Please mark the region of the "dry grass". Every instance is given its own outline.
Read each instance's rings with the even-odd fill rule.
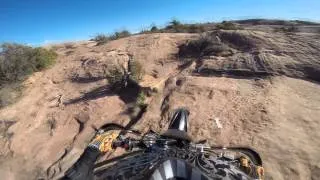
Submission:
[[[22,94],[22,86],[20,82],[15,82],[17,83],[2,84],[0,87],[0,108],[10,105],[18,101],[20,97]]]

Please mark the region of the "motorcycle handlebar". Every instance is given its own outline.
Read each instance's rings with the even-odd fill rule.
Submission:
[[[117,149],[115,148],[119,147],[123,148],[127,150],[132,150],[134,148],[142,148],[143,146],[141,142],[141,141],[133,139],[126,139],[122,140],[115,140],[112,145],[113,149]]]
[[[214,147],[206,146],[202,144],[193,144],[191,147],[195,148],[196,150],[200,150],[200,152],[207,151],[223,150],[230,151],[240,152],[246,155],[252,160],[254,164],[262,166],[262,161],[260,155],[254,150],[250,148],[242,147]],[[112,145],[113,149],[115,149],[118,147],[124,148],[125,150],[130,151],[134,148],[138,148],[142,149],[146,148],[146,146],[143,141],[134,139],[132,139],[126,138],[128,139],[119,140],[115,140]]]

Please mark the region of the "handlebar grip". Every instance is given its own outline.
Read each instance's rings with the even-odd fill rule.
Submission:
[[[138,141],[134,140],[136,141],[131,141],[131,146],[132,148],[136,147],[140,147],[140,143],[141,145],[140,141]]]
[[[113,142],[112,147],[113,149],[117,149],[115,148],[119,147],[123,148],[127,150],[132,150],[134,148],[139,147],[141,146],[141,142],[137,140],[126,139],[124,140],[117,140]]]
[[[114,142],[113,140],[112,147],[114,149],[116,149],[118,147],[122,147],[124,143],[122,142],[124,141],[115,140]]]

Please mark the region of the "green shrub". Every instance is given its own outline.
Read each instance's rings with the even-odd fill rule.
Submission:
[[[51,66],[52,65],[54,64],[57,57],[57,55],[53,50],[49,50],[39,47],[38,48],[34,48],[33,51],[32,58],[35,59],[31,61],[36,63],[36,70],[39,71]]]
[[[98,46],[101,45],[105,44],[110,41],[115,40],[126,37],[130,36],[132,34],[129,31],[125,30],[117,32],[115,32],[115,33],[108,36],[108,35],[103,34],[99,34],[97,35],[92,39],[90,40],[96,41]]]
[[[124,85],[131,82],[135,82],[137,83],[142,79],[145,72],[143,68],[142,64],[137,61],[130,60],[128,64],[128,71],[118,66],[113,66],[113,67],[106,70],[105,75],[106,79],[107,79],[110,85],[113,89],[118,89],[126,86]]]
[[[193,25],[189,25],[188,28],[188,32],[191,33],[200,33],[205,32],[205,30],[204,26],[200,25],[191,24]]]
[[[142,92],[140,92],[137,97],[136,101],[136,105],[140,106],[144,106],[147,104],[145,102],[146,98],[144,93]]]
[[[148,29],[144,29],[140,31],[140,34],[142,34],[155,33],[160,32],[157,26],[155,25],[151,25],[151,27],[148,31]]]
[[[16,44],[12,44],[6,43],[1,45],[1,49],[2,49],[0,56],[1,56],[0,61],[0,71],[1,77],[0,77],[2,81],[10,81],[8,82],[20,80],[27,75],[31,74],[35,69],[35,62],[32,62],[33,59],[31,58],[32,54],[32,48],[27,46]]]
[[[109,37],[103,34],[99,34],[95,36],[92,40],[97,42],[97,45],[101,45],[107,43],[109,41]]]
[[[152,24],[149,30],[148,29],[144,29],[140,31],[140,34],[144,34],[153,33],[161,32],[161,30],[159,30],[157,26],[153,24]]]
[[[177,33],[201,33],[206,31],[204,25],[200,24],[182,24],[180,21],[176,20],[172,20],[172,21],[168,23],[168,24],[162,31],[166,32]]]
[[[116,86],[121,85],[122,82],[125,74],[124,75],[124,71],[121,68],[117,66],[113,66],[111,69],[106,72],[106,74],[105,74],[108,81],[111,87],[115,87]]]
[[[201,33],[206,31],[205,26],[206,25],[200,24],[184,24],[179,21],[179,20],[173,19],[175,20],[170,21],[166,27],[161,29],[156,26],[157,25],[152,24],[150,30],[143,29],[140,33],[140,34],[155,33]]]
[[[169,23],[165,28],[165,30],[169,31],[167,32],[180,33],[187,32],[187,30],[186,25],[183,24],[179,21],[175,19],[170,22]]]
[[[22,89],[21,82],[23,80],[29,75],[36,71],[42,70],[54,64],[57,54],[52,50],[48,50],[40,47],[34,48],[28,46],[12,43],[5,43],[0,46],[1,50],[0,51],[0,107],[3,107],[13,103],[20,97]]]
[[[142,29],[139,34],[147,34],[151,32],[152,31],[150,31],[146,29]]]
[[[141,80],[142,80],[143,76],[145,73],[145,72],[141,63],[137,61],[131,61],[129,64],[129,70],[131,74],[130,73],[130,78],[135,81],[138,82]]]
[[[159,30],[157,26],[156,25],[152,25],[152,27],[150,29],[151,32],[157,32]]]
[[[173,28],[178,27],[183,24],[178,20],[176,19],[172,19],[174,20],[170,21],[168,26],[166,27]]]
[[[118,39],[127,37],[131,35],[131,33],[129,31],[125,30],[122,31],[116,32],[112,35],[108,37],[110,38],[108,39],[113,40],[117,40]]]
[[[12,82],[22,80],[28,75],[29,75],[35,71],[39,71],[43,69],[48,67],[54,63],[57,55],[53,50],[48,50],[40,47],[38,48],[33,48],[28,46],[12,43],[6,43],[1,45],[0,60],[0,81]]]

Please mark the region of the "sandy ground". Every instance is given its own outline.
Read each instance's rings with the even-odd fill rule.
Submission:
[[[190,118],[190,129],[192,137],[196,140],[200,140],[207,139],[211,145],[216,145],[233,146],[240,145],[253,147],[260,152],[264,161],[267,174],[266,179],[311,179],[311,175],[315,180],[319,169],[319,134],[317,130],[320,126],[318,121],[319,111],[319,85],[304,81],[283,77],[261,80],[234,79],[228,78],[187,77],[184,84],[173,91],[168,102],[169,112],[180,106],[184,106],[190,109],[191,113]],[[152,110],[159,111],[159,107],[150,107],[151,109],[146,115],[139,127],[150,128],[157,131],[164,131],[168,123],[165,118],[161,119],[160,113],[156,113]],[[219,129],[215,120],[218,117],[223,129]],[[158,106],[159,103],[153,103]],[[301,86],[305,88],[298,88]]]
[[[0,149],[0,176],[6,179],[30,179],[41,178],[50,179],[62,173],[77,159],[94,134],[94,128],[109,123],[115,123],[125,125],[130,122],[131,116],[126,111],[131,102],[127,101],[110,91],[107,86],[108,82],[104,78],[104,69],[116,64],[121,65],[126,63],[130,55],[143,64],[146,74],[140,85],[146,87],[157,88],[158,92],[147,98],[148,107],[146,112],[133,128],[143,131],[151,129],[160,132],[166,129],[168,125],[168,117],[173,109],[182,106],[189,108],[191,112],[190,119],[190,133],[195,140],[208,139],[211,145],[244,145],[254,147],[260,152],[265,163],[266,173],[266,179],[317,179],[320,174],[320,124],[318,120],[320,116],[320,90],[319,83],[305,75],[299,64],[313,64],[319,66],[318,43],[306,35],[309,43],[303,44],[303,33],[293,37],[282,37],[282,41],[276,36],[285,36],[278,34],[272,39],[270,34],[256,32],[252,33],[261,38],[267,37],[269,43],[283,50],[283,55],[273,51],[263,61],[269,63],[267,70],[277,72],[275,76],[259,77],[240,77],[194,73],[195,64],[181,71],[177,68],[180,63],[177,59],[178,45],[189,39],[197,37],[190,34],[159,34],[139,35],[114,41],[102,46],[95,46],[95,42],[82,42],[66,45],[60,45],[55,47],[59,55],[57,64],[50,69],[32,75],[25,83],[25,89],[22,97],[17,103],[0,110],[0,121],[5,122],[16,122],[12,124],[2,123],[0,144],[4,147]],[[292,38],[300,39],[299,44],[307,49],[298,55],[291,56],[287,53]],[[306,59],[299,61],[305,52],[313,52],[308,54]],[[217,117],[221,124],[222,128],[218,128],[216,121]],[[224,64],[231,62],[234,57],[229,57]],[[216,68],[216,63],[205,67]],[[284,59],[282,65],[279,56]],[[289,67],[286,63],[293,64]]]

